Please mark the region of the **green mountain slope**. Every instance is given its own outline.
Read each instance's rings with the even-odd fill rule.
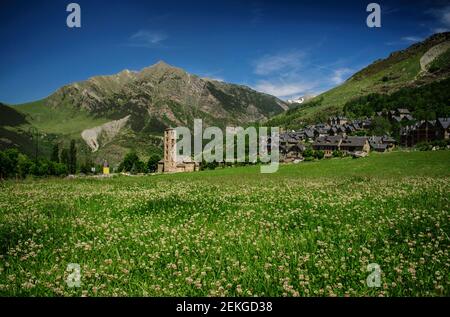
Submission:
[[[22,152],[34,157],[36,153],[36,148],[39,148],[39,153],[47,155],[50,154],[51,144],[54,139],[54,135],[50,134],[38,134],[34,126],[28,121],[28,117],[23,113],[12,107],[0,103],[0,150],[4,150],[13,147],[17,148]]]
[[[450,32],[434,35],[422,42],[413,45],[405,50],[392,53],[388,58],[376,61],[372,64],[358,72],[341,85],[330,90],[318,96],[301,106],[269,119],[269,124],[290,127],[296,127],[304,123],[323,121],[331,115],[342,113],[345,104],[357,98],[371,94],[391,94],[401,89],[415,88],[448,78],[450,74]]]

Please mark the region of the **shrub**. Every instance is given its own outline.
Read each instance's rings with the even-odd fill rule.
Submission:
[[[324,151],[322,150],[318,150],[314,152],[314,156],[318,159],[319,159],[319,160],[324,158]]]
[[[303,157],[307,158],[308,157],[313,157],[314,155],[314,151],[311,149],[310,148],[306,149],[303,153]]]
[[[133,166],[130,172],[134,174],[141,173],[146,173],[147,170],[146,165],[145,163],[139,160],[135,162],[134,162]]]
[[[154,154],[153,155],[152,154],[147,162],[147,170],[151,173],[152,173],[156,172],[158,167],[158,163],[161,159],[160,155]]]
[[[19,176],[19,177],[24,178],[29,174],[30,174],[33,163],[26,155],[20,154],[18,159],[17,168]]]
[[[139,162],[139,158],[137,154],[135,152],[131,152],[127,154],[122,162],[119,166],[119,171],[131,172],[131,171],[136,163]]]
[[[41,162],[38,168],[38,176],[46,176],[51,175],[50,166],[50,164],[48,162],[44,161],[42,162]]]
[[[0,176],[1,178],[5,178],[11,176],[15,176],[17,172],[17,166],[19,158],[19,153],[17,149],[9,149],[0,153]]]
[[[66,165],[62,163],[54,163],[54,171],[56,176],[66,176],[68,174],[68,170]]]
[[[416,144],[415,148],[420,151],[428,151],[432,150],[433,146],[430,144],[426,142],[421,142]]]
[[[333,150],[332,156],[336,158],[341,158],[345,156],[345,153],[339,150],[335,150],[334,152]]]

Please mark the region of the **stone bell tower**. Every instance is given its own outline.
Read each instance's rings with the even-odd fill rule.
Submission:
[[[176,141],[177,137],[176,134],[176,130],[172,128],[167,128],[164,133],[164,172],[173,172],[177,171],[176,148]]]

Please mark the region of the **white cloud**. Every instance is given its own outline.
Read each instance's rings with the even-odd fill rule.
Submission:
[[[168,38],[167,34],[161,31],[145,30],[141,30],[130,36],[128,45],[130,46],[137,47],[154,47],[160,45],[162,41],[166,40]]]
[[[438,15],[440,19],[441,23],[443,23],[443,25],[450,27],[450,6],[448,6],[438,11]]]
[[[353,71],[352,69],[348,68],[340,68],[335,70],[334,70],[333,74],[331,78],[332,83],[338,85],[342,83],[346,80],[347,75],[351,74]]]
[[[384,44],[391,46],[395,46],[407,44],[411,44],[423,41],[425,38],[418,36],[403,36],[405,37],[401,37],[400,40],[387,42]],[[434,31],[434,33],[439,33],[435,31]]]
[[[304,55],[302,52],[289,52],[291,53],[286,53],[274,55],[267,55],[259,59],[254,62],[254,73],[258,75],[267,75],[285,70],[289,72],[293,71],[297,69],[301,66],[301,60]]]
[[[251,86],[256,90],[284,99],[289,99],[306,95],[316,95],[320,92],[326,90],[342,83],[349,75],[353,73],[353,69],[349,68],[341,61],[331,64],[316,64],[313,57],[309,57],[304,50],[296,50],[288,53],[281,53],[273,55],[266,55],[257,60],[253,63],[254,73],[261,77]]]
[[[212,80],[221,82],[225,82],[224,78],[212,76],[205,76],[207,77],[202,77],[207,80]]]
[[[402,37],[401,40],[405,42],[409,42],[413,43],[423,41],[424,39],[424,38],[416,36],[404,36],[406,37]]]
[[[432,31],[435,33],[439,33],[448,32],[450,31],[450,28],[436,28]]]
[[[202,78],[208,80],[213,80],[223,82],[225,82],[225,78],[222,75],[222,69],[220,69],[212,71],[205,71],[207,72],[200,70],[192,69],[191,72],[192,73],[196,74]]]
[[[281,81],[273,82],[265,80],[260,80],[254,87],[255,90],[262,92],[281,98],[288,98],[294,96],[303,95],[311,92],[316,87],[316,83],[312,82],[297,81],[293,81],[285,82]]]
[[[450,31],[450,6],[445,6],[447,7],[438,8],[434,8],[427,11],[430,14],[434,16],[438,25],[433,28],[433,32],[436,33],[446,32]]]

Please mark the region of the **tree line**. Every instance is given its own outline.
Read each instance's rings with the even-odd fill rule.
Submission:
[[[59,144],[54,144],[50,160],[46,158],[38,158],[32,159],[25,154],[21,153],[16,148],[11,148],[0,152],[0,178],[4,178],[15,177],[24,178],[29,175],[38,176],[63,176],[76,173],[77,167],[77,151],[75,141],[71,140],[69,148],[63,148],[60,152]]]
[[[139,157],[136,152],[132,151],[126,155],[123,160],[118,167],[118,172],[128,172],[133,174],[144,173],[153,173],[157,171],[158,163],[162,157],[156,154],[151,155],[147,162],[142,161]]]
[[[448,117],[450,114],[450,90],[447,88],[450,87],[450,78],[418,87],[411,87],[403,88],[391,94],[382,94],[376,93],[354,99],[346,103],[344,107],[344,113],[349,117],[359,118],[364,117],[370,117],[376,112],[388,110],[394,110],[398,108],[408,108],[412,113],[413,117],[419,120],[433,120],[440,117]]]

